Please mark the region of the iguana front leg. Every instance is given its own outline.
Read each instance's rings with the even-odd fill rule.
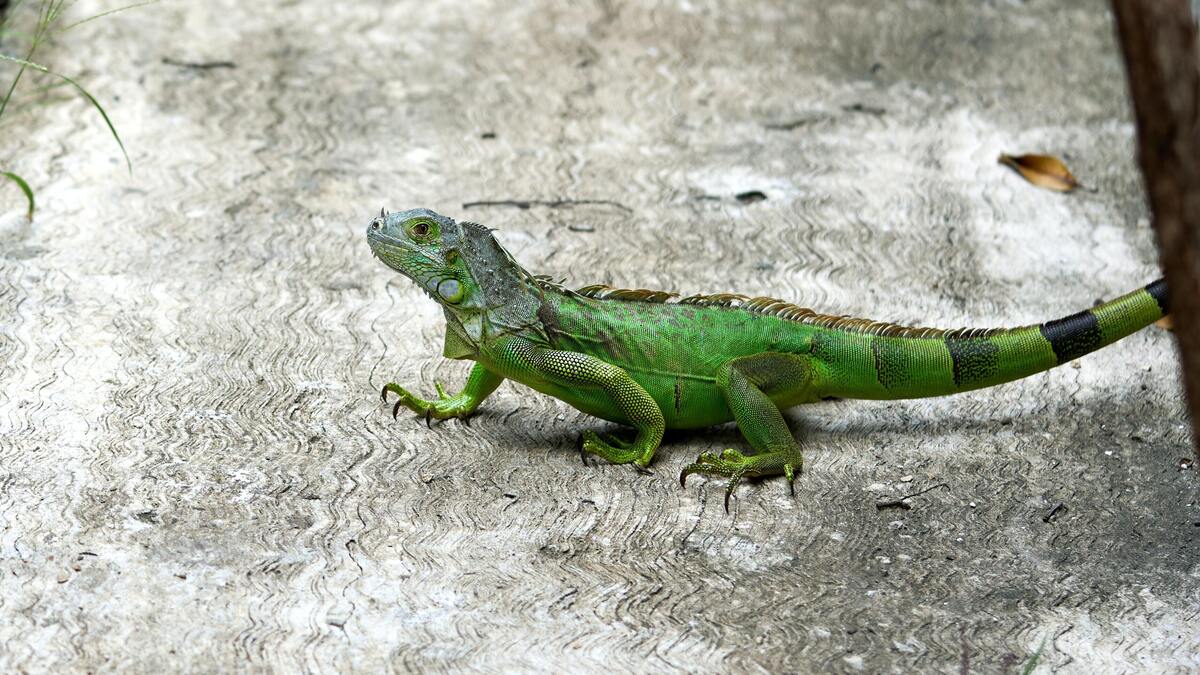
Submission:
[[[397,394],[399,398],[393,409],[393,418],[397,416],[399,409],[403,406],[425,417],[427,424],[431,418],[444,419],[455,417],[464,418],[472,413],[484,399],[494,391],[504,379],[478,362],[473,368],[462,391],[454,396],[448,395],[439,381],[434,383],[439,396],[437,400],[429,401],[417,397],[396,383],[390,383],[384,386],[381,392],[381,398],[386,402],[388,392]]]
[[[693,473],[706,473],[729,477],[724,501],[727,512],[730,497],[742,477],[763,477],[783,474],[794,494],[794,477],[802,470],[803,459],[800,447],[791,433],[775,401],[800,400],[813,386],[814,373],[810,361],[802,356],[778,353],[765,353],[730,360],[718,370],[716,382],[737,422],[739,429],[756,453],[750,456],[729,448],[720,454],[704,453],[692,464],[684,468],[680,475],[681,486],[685,483],[687,476]]]
[[[502,356],[507,367],[524,376],[582,392],[591,398],[595,408],[605,408],[613,413],[610,418],[621,418],[637,431],[633,441],[627,442],[607,435],[608,442],[595,432],[588,429],[582,433],[582,450],[617,464],[633,463],[640,469],[649,465],[665,431],[665,419],[658,405],[645,389],[622,368],[586,354],[542,348],[522,338],[514,338],[505,345]]]

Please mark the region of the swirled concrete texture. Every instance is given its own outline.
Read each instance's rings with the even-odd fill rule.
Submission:
[[[134,159],[132,178],[88,105],[60,88],[5,114],[0,156],[39,190],[37,219],[24,223],[19,192],[5,187],[0,225],[0,671],[734,671],[997,672],[1023,662],[1045,641],[1041,664],[1071,672],[1184,671],[1200,667],[1200,489],[1194,472],[1176,470],[1190,452],[1171,335],[1154,328],[1039,378],[949,398],[897,403],[830,401],[791,413],[808,458],[793,499],[779,480],[740,489],[726,516],[719,484],[696,479],[681,491],[674,476],[699,452],[740,445],[732,429],[669,436],[648,477],[624,467],[580,465],[574,437],[595,421],[536,393],[505,384],[469,426],[392,419],[377,391],[392,379],[431,395],[436,378],[458,386],[466,367],[441,360],[441,316],[420,291],[371,260],[361,232],[378,209],[423,206],[488,224],[528,267],[576,283],[774,295],[829,311],[931,325],[1020,325],[1067,314],[1156,278],[1155,253],[1135,164],[1125,82],[1105,2],[782,0],[775,2],[330,2],[205,0],[149,6],[82,25],[43,54],[52,67],[76,76],[105,102]],[[1091,190],[1065,196],[1036,189],[995,162],[1001,151],[1059,154]],[[903,509],[875,504],[942,483]],[[123,3],[80,2],[80,16]]]

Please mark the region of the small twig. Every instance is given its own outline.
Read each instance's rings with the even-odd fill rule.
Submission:
[[[939,483],[920,491],[903,496],[897,499],[876,502],[876,508],[880,510],[888,508],[901,508],[905,510],[909,510],[913,507],[905,501],[911,498],[924,494],[940,487],[950,488],[947,483]]]
[[[880,117],[887,113],[886,109],[866,105],[860,102],[850,105],[842,106],[842,110],[848,112],[860,113]]]
[[[507,199],[505,200],[492,200],[476,201],[463,203],[462,208],[466,209],[478,207],[497,206],[506,206],[526,210],[534,206],[542,206],[550,208],[571,207],[582,205],[604,205],[613,207],[632,214],[632,209],[620,203],[611,200],[575,199],[541,200],[517,200]]]
[[[763,127],[768,130],[779,131],[791,131],[795,129],[825,121],[826,118],[821,116],[813,116],[785,121],[764,123]]]
[[[168,57],[163,57],[161,61],[164,64],[182,68],[202,70],[221,69],[234,69],[237,67],[236,63],[229,61],[192,62],[176,60]]]
[[[1062,502],[1058,502],[1042,519],[1044,523],[1049,523],[1061,512],[1065,512],[1069,510],[1067,506]]]

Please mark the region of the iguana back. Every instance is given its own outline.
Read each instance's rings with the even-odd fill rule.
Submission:
[[[813,391],[815,398],[901,399],[945,395],[1004,383],[1039,373],[1108,345],[1152,323],[1168,312],[1166,284],[1160,279],[1143,288],[1065,318],[1012,329],[934,329],[823,314],[779,300],[724,294],[683,298],[667,292],[591,286],[572,294],[551,295],[550,306],[542,315],[555,348],[587,353],[634,372],[686,379],[713,380],[726,360],[766,352],[777,352],[808,356],[821,367]]]

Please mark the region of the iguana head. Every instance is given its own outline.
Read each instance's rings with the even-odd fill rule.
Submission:
[[[534,321],[539,304],[532,277],[519,266],[485,226],[467,222],[459,223],[450,218],[423,208],[394,213],[383,212],[367,226],[367,239],[373,254],[389,267],[407,276],[443,306],[447,313],[467,327],[472,340],[479,340],[486,322],[492,332],[519,330]]]
[[[463,227],[451,219],[426,209],[414,209],[397,213],[382,213],[369,224],[367,231],[368,242],[373,254],[389,267],[407,276],[437,301],[446,306],[459,306],[473,296],[478,296],[478,285],[472,277],[462,256]]]

